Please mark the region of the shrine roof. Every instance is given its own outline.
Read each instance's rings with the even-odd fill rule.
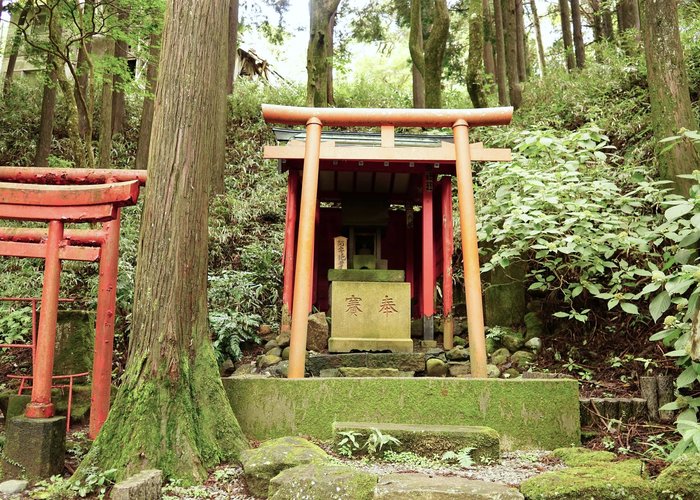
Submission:
[[[334,131],[323,129],[321,137],[322,142],[334,142],[336,146],[370,146],[381,147],[381,134],[377,132]],[[400,147],[408,147],[412,146],[423,147],[440,147],[442,142],[454,143],[454,137],[450,134],[395,134],[395,146]],[[277,143],[285,144],[291,141],[300,141],[305,142],[307,132],[303,129],[293,129],[272,127]]]

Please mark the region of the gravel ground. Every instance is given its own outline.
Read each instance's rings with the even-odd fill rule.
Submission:
[[[340,459],[338,461],[378,475],[407,472],[415,472],[433,476],[455,476],[499,483],[515,487],[528,478],[544,472],[564,468],[558,462],[548,459],[548,451],[520,451],[516,452],[504,453],[499,464],[482,465],[467,467],[421,467],[414,464],[405,464],[370,460]],[[163,488],[164,500],[197,500],[204,499],[223,500],[227,499],[240,500],[252,500],[256,498],[249,494],[242,476],[241,466],[223,466],[214,471],[205,485],[187,488],[170,485]]]

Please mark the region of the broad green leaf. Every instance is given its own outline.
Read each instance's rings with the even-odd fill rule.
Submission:
[[[636,305],[627,302],[623,302],[619,305],[622,309],[622,310],[630,314],[635,314],[635,315],[639,314],[639,311]]]
[[[649,309],[651,315],[654,321],[657,321],[661,316],[669,307],[671,303],[670,297],[667,291],[664,290],[655,297],[650,304]]]
[[[665,217],[668,221],[672,221],[681,217],[691,212],[694,208],[694,204],[689,202],[685,202],[674,206],[666,210]]]
[[[681,374],[678,378],[676,382],[678,388],[688,387],[694,382],[695,382],[698,377],[695,371],[692,367],[687,367]]]

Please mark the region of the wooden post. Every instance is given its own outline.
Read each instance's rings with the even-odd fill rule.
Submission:
[[[454,337],[453,298],[452,268],[453,246],[453,240],[454,236],[453,231],[452,204],[452,183],[450,177],[443,177],[440,182],[441,190],[442,236],[443,277],[442,281],[443,295],[443,346],[446,350],[454,347],[453,341]]]
[[[110,403],[114,331],[119,252],[120,220],[120,209],[117,209],[115,219],[102,224],[106,240],[101,244],[100,257],[95,339],[92,381],[91,407],[90,414],[89,437],[95,439],[108,415]]]
[[[288,182],[284,241],[283,270],[283,289],[281,323],[281,332],[289,332],[291,327],[291,318],[293,303],[293,297],[294,275],[296,231],[298,211],[297,201],[297,197],[299,185],[299,172],[291,169],[288,173]]]
[[[468,332],[472,375],[476,377],[487,378],[487,362],[483,316],[482,296],[476,227],[476,220],[469,143],[469,128],[466,120],[460,119],[453,124],[453,129],[456,157],[456,170],[464,268],[464,274],[468,323]]]
[[[53,372],[57,314],[60,283],[61,263],[59,257],[59,247],[63,237],[64,223],[59,220],[51,220],[49,224],[48,238],[46,250],[44,280],[41,303],[42,307],[39,319],[36,353],[36,363],[33,368],[33,376],[31,402],[26,407],[25,415],[29,418],[51,418],[54,414],[54,406],[51,400],[52,377]]]
[[[410,296],[412,300],[415,296],[416,288],[414,276],[414,215],[413,206],[410,202],[405,205],[406,221],[406,271],[405,278],[408,283],[410,283],[411,289]]]
[[[424,174],[422,186],[422,258],[421,291],[423,334],[424,340],[433,340],[434,336],[434,327],[433,323],[434,309],[434,294],[435,272],[433,233],[433,178],[431,174]]]
[[[293,303],[288,378],[303,378],[305,370],[306,341],[308,322],[308,313],[311,307],[311,298],[313,271],[313,252],[315,232],[316,206],[318,183],[321,136],[322,124],[318,118],[312,117],[307,121],[306,128],[305,157],[303,171],[300,210],[293,298]]]

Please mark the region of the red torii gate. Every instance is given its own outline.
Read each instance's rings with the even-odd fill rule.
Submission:
[[[51,391],[61,265],[60,260],[100,261],[89,436],[95,438],[109,413],[114,331],[114,316],[119,249],[120,215],[121,207],[135,204],[141,187],[146,183],[146,170],[107,170],[0,167],[0,219],[48,222],[48,229],[20,228],[0,228],[0,256],[45,258],[45,268],[42,295],[42,313],[40,317],[35,358],[33,362],[33,383],[31,400],[26,409],[27,418],[47,418],[54,415],[54,406],[51,400]],[[84,223],[102,222],[101,229],[73,230],[64,228],[64,223]]]

